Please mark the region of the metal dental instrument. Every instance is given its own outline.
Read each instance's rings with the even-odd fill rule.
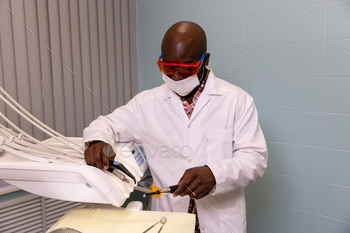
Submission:
[[[159,229],[158,233],[160,233],[164,225],[167,220],[167,218],[166,217],[162,217],[160,221],[162,224],[161,228]]]
[[[159,223],[163,223],[162,220],[165,219],[166,220],[165,216],[164,218],[163,216],[160,220],[160,221],[157,222],[148,228],[144,231],[141,233],[146,233],[147,232],[151,229],[156,225]]]
[[[121,171],[126,175],[133,179],[133,180],[136,185],[136,179],[130,172],[122,163],[115,161],[113,161],[109,160],[109,168],[107,170],[116,175],[124,181],[128,183],[130,183],[126,180],[128,179],[122,178],[116,173],[114,173],[114,170],[117,169]]]
[[[177,185],[166,187],[162,189],[159,189],[157,186],[153,185],[151,185],[151,192],[150,193],[146,193],[142,196],[144,197],[151,196],[156,197],[160,197],[162,193],[163,194],[171,194],[180,186],[178,185]],[[152,187],[153,186],[153,189]]]

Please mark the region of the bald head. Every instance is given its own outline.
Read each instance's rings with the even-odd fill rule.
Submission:
[[[171,26],[165,34],[163,39],[161,48],[163,60],[167,61],[190,62],[194,62],[199,60],[201,56],[207,49],[207,44],[206,35],[204,31],[198,24],[191,22],[185,21],[181,21]]]

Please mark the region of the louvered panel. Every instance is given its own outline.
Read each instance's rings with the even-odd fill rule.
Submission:
[[[19,207],[15,206],[10,210],[0,215],[1,220],[3,221],[7,220],[13,216],[16,215],[16,216],[30,213],[30,211],[34,209],[37,210],[41,210],[41,204],[40,202],[36,202],[28,205],[26,205]]]
[[[12,25],[14,41],[14,48],[15,62],[16,76],[12,77],[12,78],[16,79],[17,84],[18,96],[18,100],[19,104],[29,111],[31,111],[31,104],[32,106],[30,91],[29,86],[30,88],[29,73],[28,57],[27,48],[27,40],[26,33],[27,31],[25,19],[24,5],[23,2],[19,1],[12,0],[11,3],[12,10],[16,13],[16,17],[12,17]],[[19,127],[26,132],[31,135],[33,135],[33,126],[28,121],[21,117]]]
[[[65,213],[71,209],[73,208],[68,208],[70,209],[61,209],[59,212],[55,211],[57,213],[46,212],[46,221],[48,221],[54,219],[58,219],[64,215]]]
[[[38,42],[39,36],[37,10],[37,5],[36,0],[27,0],[23,1],[25,10],[25,18],[27,34],[27,42],[28,56],[30,56],[30,59],[28,59],[28,71],[30,86],[26,87],[30,92],[32,105],[31,106],[33,115],[41,121],[45,120],[44,119],[44,108],[43,104],[42,91],[40,59],[40,46]],[[34,137],[40,140],[44,140],[45,136],[43,132],[34,126]]]
[[[50,127],[68,136],[81,136],[83,129],[95,118],[102,114],[109,114],[109,109],[113,110],[118,106],[125,104],[138,92],[136,0],[123,1],[119,0],[77,0],[73,1],[45,0],[28,0],[24,1],[10,0],[0,0],[0,26],[1,30],[0,41],[0,85],[16,100],[25,108]],[[19,117],[17,113],[0,101],[0,111],[6,115],[13,123],[38,139],[45,139],[46,135],[25,120]],[[0,123],[5,124],[4,120],[0,118]]]
[[[46,213],[51,215],[55,215],[53,214],[64,212],[71,209],[76,208],[80,208],[85,207],[85,206],[79,203],[75,203],[73,204],[67,203],[70,204],[60,208],[59,207],[50,209],[46,209]]]
[[[31,213],[13,218],[13,216],[10,217],[12,218],[7,219],[3,219],[1,223],[0,222],[0,227],[1,227],[5,229],[7,228],[5,227],[12,224],[16,224],[18,222],[24,223],[28,221],[29,218],[29,221],[40,219],[42,218],[41,212],[34,212],[32,213]]]
[[[41,224],[37,225],[35,225],[31,227],[27,227],[27,228],[20,231],[17,232],[19,233],[42,233],[46,231],[44,230],[43,229],[43,228]]]
[[[45,215],[47,229],[48,229],[62,217],[65,213],[71,209],[76,208],[86,208],[86,206],[85,205],[80,203],[70,202],[46,198],[45,201],[45,207],[46,213],[45,211],[46,217]]]
[[[52,214],[72,208],[73,204],[69,202],[65,203],[61,203],[57,205],[50,207],[46,207],[46,212],[48,213],[52,213]]]
[[[33,205],[33,208],[28,208],[24,207],[12,210],[7,217],[3,218],[2,217],[2,221],[8,220],[9,219],[13,217],[13,216],[17,216],[16,217],[24,215],[29,214],[33,211],[41,211],[41,207],[36,207],[35,208],[34,205]],[[31,207],[32,205],[30,205]]]
[[[24,206],[29,205],[36,203],[40,203],[41,205],[40,199],[36,199],[29,201],[20,203],[15,205],[10,206],[5,208],[1,208],[0,211],[0,219],[1,219],[6,216],[8,215],[9,211],[14,210],[12,209],[17,209]]]
[[[18,226],[13,227],[7,230],[3,231],[3,233],[28,233],[28,232],[32,233],[31,231],[27,231],[27,228],[32,227],[39,227],[37,226],[42,225],[42,221],[41,219],[39,220],[33,221],[29,223],[23,224],[20,222],[19,221]]]
[[[57,218],[50,220],[46,221],[47,230],[48,229],[49,229],[61,218]]]
[[[79,15],[79,2],[77,1],[69,1],[70,6],[71,28],[72,44],[72,48],[73,65],[72,70],[74,73],[74,77],[73,79],[74,83],[75,113],[76,120],[77,136],[81,138],[84,127],[85,129],[84,97],[84,89],[86,89],[83,84],[82,70],[81,47],[81,43]]]
[[[70,203],[71,202],[63,201],[64,200],[51,199],[45,198],[45,204],[46,208],[53,206],[57,206],[57,205],[66,203]]]
[[[8,231],[12,232],[14,228],[15,229],[18,230],[13,232],[16,232],[22,229],[25,229],[30,226],[31,227],[38,227],[38,224],[41,226],[42,226],[42,216],[40,212],[36,214],[35,213],[34,217],[30,217],[26,219],[20,219],[14,218],[11,224],[8,225],[2,228],[5,232]],[[35,225],[34,226],[33,222],[39,223]]]
[[[86,208],[86,206],[79,203],[76,203],[76,204],[68,206],[65,208],[55,209],[52,211],[47,211],[46,209],[46,219],[50,219],[50,218],[58,216],[63,213],[66,213],[68,210],[73,209],[82,208]]]
[[[68,210],[62,213],[58,214],[57,214],[54,216],[48,216],[47,220],[46,218],[46,223],[47,229],[48,229],[57,222],[60,218],[64,216],[64,215]]]
[[[86,206],[81,203],[64,201],[55,199],[45,198],[31,194],[26,196],[21,197],[6,202],[0,203],[0,232],[3,233],[36,233],[40,233],[45,232],[55,223],[68,211],[73,208],[86,208]],[[43,214],[42,209],[43,207],[45,211]]]
[[[17,214],[12,214],[14,215],[10,216],[11,218],[2,219],[1,221],[1,225],[0,229],[3,229],[0,232],[12,229],[13,228],[21,228],[22,225],[30,224],[29,225],[32,226],[31,223],[34,221],[39,221],[41,224],[42,220],[41,213],[41,208],[36,208],[28,210],[27,210]]]

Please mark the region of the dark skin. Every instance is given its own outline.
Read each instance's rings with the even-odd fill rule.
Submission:
[[[181,63],[195,62],[199,61],[201,56],[206,50],[206,38],[205,33],[199,25],[191,22],[179,22],[170,27],[164,36],[161,48],[162,51],[163,61],[172,62],[183,62]],[[188,169],[185,171],[179,182],[179,186],[172,195],[175,197],[179,195],[184,196],[188,195],[192,198],[199,199],[209,194],[216,183],[215,178],[211,170],[208,166],[201,166]],[[103,142],[99,142],[94,144],[85,150],[84,155],[86,163],[99,168],[108,168],[108,160],[113,158],[109,158],[104,155],[107,144]],[[210,54],[206,53],[198,73],[197,72],[198,77],[208,76],[209,72],[204,66],[208,66]],[[176,81],[186,79],[176,70],[170,78]],[[194,95],[199,87],[199,86],[185,97],[186,101],[191,104]]]
[[[95,143],[89,147],[84,151],[84,157],[87,164],[90,165],[97,167],[101,169],[108,169],[109,165],[109,160],[115,161],[114,160],[115,154],[113,150],[112,151],[108,148],[110,148],[109,144],[108,144],[104,142],[97,142],[99,143]],[[106,154],[107,155],[109,156],[107,158]]]

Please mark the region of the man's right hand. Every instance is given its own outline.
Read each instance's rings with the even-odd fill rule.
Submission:
[[[87,164],[90,165],[103,169],[103,168],[108,169],[109,165],[109,160],[114,160],[115,154],[113,150],[112,146],[104,142],[97,142],[85,149],[84,153],[84,157]]]

